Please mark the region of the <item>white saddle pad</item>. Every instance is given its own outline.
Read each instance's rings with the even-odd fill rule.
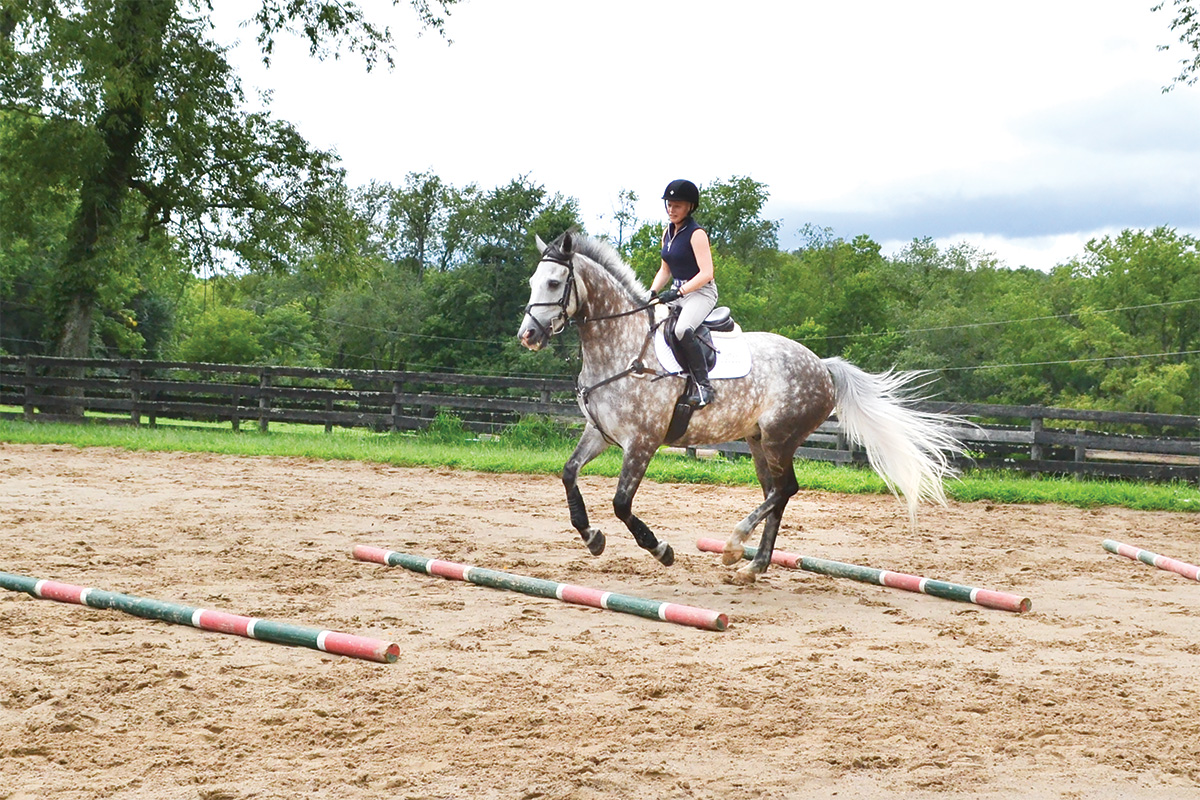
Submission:
[[[726,333],[711,332],[713,345],[717,351],[717,361],[709,375],[710,379],[731,379],[744,377],[750,370],[752,362],[751,354],[740,326],[735,324],[734,330]],[[663,326],[659,326],[655,334],[654,341],[655,354],[662,368],[669,373],[683,373],[684,369],[679,364],[665,339]]]

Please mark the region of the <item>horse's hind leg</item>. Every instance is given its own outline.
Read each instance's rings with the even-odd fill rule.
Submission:
[[[613,500],[614,512],[626,525],[633,535],[638,545],[652,553],[663,565],[670,566],[674,561],[673,549],[665,542],[660,542],[646,524],[632,513],[632,502],[651,458],[657,449],[657,443],[640,444],[626,447],[616,493]]]
[[[753,531],[777,504],[777,497],[773,495],[774,482],[768,462],[759,439],[749,437],[747,441],[752,457],[758,479],[762,487],[765,499],[763,503],[736,525],[723,550],[722,560],[725,565],[738,564],[743,558],[745,542]]]
[[[776,506],[766,515],[760,542],[754,557],[749,564],[737,571],[737,579],[741,582],[753,582],[759,574],[765,572],[770,563],[782,517],[790,498],[799,492],[793,462],[789,458],[783,466],[782,474],[774,479],[772,493],[777,496]]]
[[[582,495],[577,485],[578,474],[582,467],[592,460],[608,447],[608,443],[598,429],[588,423],[574,451],[564,466],[562,479],[567,495],[567,501],[572,525],[578,530],[585,544],[593,555],[603,554],[606,542],[604,535],[600,530],[590,527],[587,511]]]

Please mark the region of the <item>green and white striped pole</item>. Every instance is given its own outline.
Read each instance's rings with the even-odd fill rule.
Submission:
[[[724,631],[728,625],[728,618],[725,614],[701,608],[647,599],[500,571],[392,551],[360,544],[353,549],[353,556],[359,560],[402,567],[411,571],[474,583],[478,585],[599,608],[716,631]]]
[[[307,647],[330,653],[391,664],[398,659],[399,649],[397,644],[366,637],[244,616],[59,582],[0,572],[0,588],[26,593],[36,598],[89,606],[93,608],[118,610],[130,615],[281,644]]]
[[[957,601],[970,603],[1008,611],[1022,612],[1031,610],[1031,599],[1012,594],[951,583],[912,575],[777,551],[772,552],[772,563],[778,565],[831,576],[891,587]],[[702,551],[719,553],[724,551],[725,541],[703,537],[697,541],[697,547]],[[748,560],[753,558],[758,549],[747,545],[742,556]]]

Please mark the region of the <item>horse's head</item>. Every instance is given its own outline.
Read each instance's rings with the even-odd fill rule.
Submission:
[[[568,320],[578,312],[581,301],[580,293],[583,285],[576,280],[574,263],[575,253],[572,235],[568,232],[551,245],[547,245],[537,236],[536,241],[542,258],[530,280],[531,294],[518,335],[522,344],[532,350],[539,350],[547,344],[551,336],[558,334],[565,328]]]

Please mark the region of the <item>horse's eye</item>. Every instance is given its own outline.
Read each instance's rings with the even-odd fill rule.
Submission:
[[[558,289],[562,285],[561,281],[557,280],[549,280],[547,284],[549,289],[553,290]]]

